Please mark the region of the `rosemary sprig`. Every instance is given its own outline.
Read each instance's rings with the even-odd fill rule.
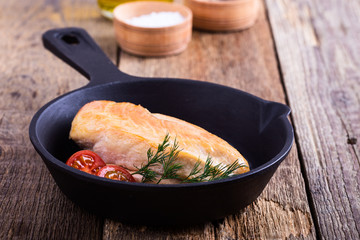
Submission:
[[[176,162],[178,156],[180,151],[178,143],[175,139],[173,144],[168,152],[167,149],[170,145],[169,143],[170,137],[167,133],[162,143],[158,145],[158,147],[155,153],[150,149],[148,149],[147,154],[148,162],[140,167],[137,171],[132,174],[142,174],[142,182],[153,182],[158,178],[157,184],[159,184],[162,180],[167,179],[179,179],[183,183],[193,183],[200,182],[217,180],[226,178],[232,175],[238,168],[246,166],[245,165],[239,164],[237,160],[232,163],[227,165],[221,164],[213,165],[213,162],[210,156],[208,156],[203,169],[200,168],[201,161],[199,160],[196,162],[193,168],[185,179],[181,179],[177,173],[183,166],[179,163]],[[157,165],[161,165],[163,169],[163,174],[159,176],[155,171],[150,168]]]

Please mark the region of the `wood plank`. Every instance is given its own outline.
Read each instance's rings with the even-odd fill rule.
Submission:
[[[38,109],[47,102],[57,96],[87,83],[85,79],[43,48],[40,35],[49,28],[69,26],[85,26],[100,44],[107,54],[114,59],[116,49],[112,34],[112,28],[107,21],[103,19],[97,11],[96,3],[92,1],[66,1],[34,0],[32,1],[0,1],[1,12],[0,29],[0,46],[0,143],[0,239],[101,239],[102,233],[103,219],[85,212],[65,197],[59,190],[46,168],[30,143],[28,135],[28,129],[31,118]]]
[[[39,170],[37,164],[41,161],[29,144],[27,137],[27,127],[33,113],[41,106],[54,97],[85,84],[86,80],[69,67],[59,62],[57,58],[44,51],[41,45],[40,36],[44,30],[51,27],[74,26],[84,27],[114,61],[116,52],[111,23],[101,18],[93,1],[42,1],[38,0],[20,5],[13,1],[1,2],[2,16],[7,21],[1,21],[1,35],[6,37],[0,42],[2,51],[0,62],[1,97],[6,100],[0,102],[2,120],[0,125],[1,133],[1,163],[8,167],[2,169],[0,183],[1,203],[0,214],[5,217],[0,228],[1,238],[12,238],[64,239],[81,237],[85,239],[101,237],[101,219],[84,212],[65,198],[57,188],[44,166]],[[216,82],[245,90],[267,99],[284,102],[285,98],[281,85],[269,29],[263,8],[261,18],[253,29],[233,34],[213,34],[202,32],[195,32],[193,41],[187,52],[177,56],[163,59],[144,59],[122,54],[121,69],[134,75],[184,77]],[[110,239],[128,235],[132,233],[134,238],[200,238],[204,239],[225,238],[286,238],[313,239],[315,234],[307,203],[295,146],[290,155],[280,167],[266,190],[256,202],[239,213],[222,221],[183,229],[157,229],[124,225],[106,220],[103,238]],[[87,232],[81,225],[85,221],[91,230]],[[20,175],[28,179],[26,183],[16,177]],[[24,165],[17,159],[24,159],[28,165]]]
[[[311,197],[314,204],[314,211],[319,227],[320,237],[324,239],[360,239],[360,163],[359,159],[360,153],[359,143],[360,133],[360,63],[359,59],[360,47],[360,27],[358,23],[360,18],[360,1],[350,1],[335,0],[327,1],[293,0],[289,1],[279,0],[266,0],[269,15],[285,85],[291,107],[293,111],[293,119],[296,126],[296,133],[303,162],[308,179]]]
[[[232,33],[213,33],[194,31],[192,41],[185,52],[179,55],[163,58],[144,58],[122,53],[120,60],[120,70],[133,75],[142,76],[189,78],[218,83],[244,90],[266,99],[285,103],[285,98],[280,79],[271,35],[264,8],[262,6],[260,17],[255,26],[249,30]],[[301,173],[295,145],[288,158],[284,161],[263,193],[254,203],[238,213],[219,221],[185,228],[160,228],[140,226],[132,226],[109,220],[105,220],[104,233],[104,239],[121,239],[127,237],[134,239],[267,239],[315,239],[315,231],[307,200],[304,183]]]
[[[71,202],[60,192],[46,168],[28,140],[28,124],[33,114],[32,111],[22,111],[22,112],[7,110],[3,110],[0,119],[0,161],[1,165],[0,176],[0,216],[0,239],[62,239],[66,238],[70,235],[76,239],[82,238],[84,236],[90,237],[101,236],[103,220],[86,212]],[[90,224],[94,227],[86,230],[83,226],[84,223]]]

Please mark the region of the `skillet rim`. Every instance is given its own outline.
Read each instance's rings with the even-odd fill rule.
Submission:
[[[31,141],[35,149],[41,157],[45,164],[50,163],[55,167],[64,172],[66,172],[79,178],[99,184],[109,184],[115,186],[134,187],[141,190],[146,189],[165,189],[188,188],[201,188],[213,185],[217,185],[250,180],[251,177],[255,177],[259,174],[266,171],[274,166],[281,163],[288,155],[292,147],[294,140],[294,131],[290,122],[287,118],[291,111],[291,109],[286,105],[282,103],[266,100],[249,93],[233,87],[227,86],[221,84],[203,81],[177,78],[135,77],[133,75],[131,80],[127,80],[107,82],[94,85],[89,83],[82,87],[68,92],[53,99],[41,107],[34,115],[30,123],[29,130],[30,141]],[[132,183],[108,179],[89,174],[70,167],[68,166],[62,161],[53,156],[41,143],[37,134],[38,122],[41,117],[53,104],[58,102],[62,99],[69,95],[74,94],[85,89],[91,90],[98,87],[103,87],[109,85],[117,85],[127,83],[138,83],[142,81],[164,81],[178,83],[182,83],[206,85],[224,89],[229,91],[233,91],[264,104],[275,104],[285,108],[281,115],[279,115],[276,121],[280,121],[285,128],[286,138],[284,145],[276,155],[265,163],[245,173],[229,177],[224,179],[197,183],[175,184],[157,184],[133,182]]]

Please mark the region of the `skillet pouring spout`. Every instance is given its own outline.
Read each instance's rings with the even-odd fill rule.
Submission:
[[[161,78],[141,78],[128,75],[118,70],[84,30],[76,28],[52,29],[43,35],[44,46],[90,80],[90,84],[61,96],[44,105],[34,116],[30,124],[29,131],[30,140],[46,165],[59,188],[72,201],[91,212],[127,223],[154,225],[185,225],[202,223],[223,218],[231,214],[235,214],[255,200],[261,193],[280,164],[288,154],[293,142],[293,130],[288,118],[291,109],[281,103],[269,102],[240,90],[212,83],[185,79]],[[222,138],[238,150],[248,160],[251,170],[246,173],[215,181],[199,183],[162,185],[157,184],[121,182],[91,175],[67,166],[64,162],[76,151],[81,149],[69,139],[69,132],[73,118],[82,106],[94,100],[110,100],[118,102],[129,102],[142,105],[150,111],[176,117],[197,125]]]

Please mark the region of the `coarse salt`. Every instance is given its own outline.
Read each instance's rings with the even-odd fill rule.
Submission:
[[[171,26],[176,25],[184,21],[185,20],[183,16],[178,12],[151,12],[153,13],[143,15],[125,20],[126,22],[127,23],[135,26],[152,28],[163,27]]]

